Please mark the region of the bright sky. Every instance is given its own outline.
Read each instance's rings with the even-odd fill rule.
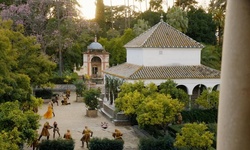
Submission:
[[[95,4],[96,0],[78,0],[78,1],[81,6],[80,10],[82,14],[85,19],[91,19],[95,18]],[[112,3],[112,6],[119,5],[124,5],[124,3],[129,3],[129,5],[133,5],[133,0],[103,0],[104,4],[107,5],[111,5]],[[134,5],[137,6],[138,11],[142,10],[143,12],[147,6],[148,8],[149,6],[149,4],[146,6],[145,2],[139,3],[138,1],[134,0]],[[164,0],[165,5],[162,7],[166,8],[173,5],[173,2],[176,0]],[[200,4],[204,6],[209,4],[210,0],[197,0]],[[148,2],[150,1],[148,0],[147,0]]]

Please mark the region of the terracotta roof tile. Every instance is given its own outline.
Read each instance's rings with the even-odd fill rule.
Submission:
[[[163,21],[160,22],[131,41],[127,43],[124,47],[129,48],[129,47],[140,48],[201,48],[205,47],[203,45],[184,34]]]
[[[141,66],[125,63],[120,65],[109,68],[108,69],[104,71],[104,73],[119,77],[126,79],[131,79],[135,80],[144,79],[191,79],[204,78],[202,79],[211,78],[220,78],[220,71],[211,68],[203,65],[182,66]]]

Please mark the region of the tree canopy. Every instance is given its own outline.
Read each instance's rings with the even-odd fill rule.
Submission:
[[[29,99],[32,92],[31,86],[41,86],[47,83],[55,67],[54,63],[50,61],[48,57],[42,53],[41,53],[39,44],[36,41],[35,37],[29,36],[23,36],[23,29],[21,25],[12,30],[12,21],[4,21],[0,20],[0,51],[1,55],[0,60],[1,65],[2,65],[0,73],[0,78],[2,87],[0,91],[0,95],[1,101],[11,101],[18,100],[23,102]]]
[[[36,130],[39,128],[39,122],[40,116],[29,110],[30,111],[24,111],[20,110],[20,103],[17,101],[14,102],[8,102],[1,104],[0,105],[0,125],[1,123],[0,130],[1,134],[0,139],[0,147],[6,149],[4,148],[9,149],[18,150],[20,146],[24,143],[28,143],[29,145],[36,139],[38,135]]]

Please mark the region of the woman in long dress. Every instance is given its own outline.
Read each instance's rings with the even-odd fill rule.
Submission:
[[[48,104],[48,108],[47,112],[43,115],[45,117],[43,118],[50,119],[51,119],[53,114],[53,107],[50,101]]]

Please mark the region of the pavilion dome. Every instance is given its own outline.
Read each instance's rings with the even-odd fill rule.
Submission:
[[[96,42],[93,42],[88,46],[88,50],[103,50],[104,48],[103,47],[100,43]]]

